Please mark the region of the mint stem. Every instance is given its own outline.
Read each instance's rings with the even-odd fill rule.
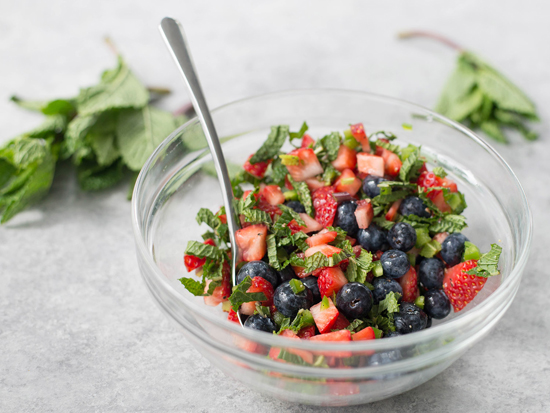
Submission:
[[[416,30],[410,31],[402,32],[398,34],[398,38],[403,39],[407,39],[417,37],[423,37],[432,39],[437,41],[459,52],[463,52],[465,50],[461,46],[449,39],[443,36],[436,33],[426,31]]]

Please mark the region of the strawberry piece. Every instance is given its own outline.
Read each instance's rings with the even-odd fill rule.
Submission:
[[[260,197],[264,199],[267,203],[273,206],[279,205],[284,203],[286,199],[283,193],[278,185],[267,185],[262,188],[260,192]]]
[[[339,314],[339,315],[336,321],[332,327],[333,330],[340,330],[344,329],[350,325],[350,323],[346,317],[343,314]]]
[[[384,148],[380,148],[382,149],[380,156],[384,159],[385,167],[385,173],[393,177],[398,176],[402,163],[399,157],[394,153]]]
[[[239,324],[239,321],[237,313],[231,308],[228,314],[228,320]]]
[[[398,199],[400,200],[395,201],[389,209],[385,217],[385,219],[389,221],[393,221],[399,209],[399,207],[402,201],[402,199]]]
[[[441,244],[442,244],[445,239],[449,236],[449,233],[447,232],[442,232],[434,235],[433,239]]]
[[[330,257],[335,254],[339,254],[342,250],[339,248],[326,244],[320,244],[322,245],[318,245],[308,248],[305,252],[305,256],[306,258],[311,256],[318,252],[322,252],[325,256]]]
[[[371,150],[368,138],[365,132],[364,127],[362,123],[358,123],[350,126],[350,130],[353,137],[361,144],[363,152],[371,153]]]
[[[458,188],[456,183],[450,179],[448,178],[439,178],[440,180],[440,186],[444,187],[449,188],[450,192],[458,192]]]
[[[259,302],[262,306],[266,306],[270,307],[273,303],[273,299],[274,291],[273,287],[270,282],[261,277],[256,276],[252,280],[251,285],[247,291],[252,293],[257,292],[261,292],[265,294],[266,300]],[[252,315],[256,309],[257,300],[256,301],[248,302],[242,304],[240,308],[241,313],[247,315]]]
[[[368,228],[374,218],[374,214],[372,205],[370,201],[366,199],[364,200],[359,200],[357,203],[357,207],[354,213],[359,228],[364,229]]]
[[[203,266],[206,261],[206,258],[201,258],[191,255],[185,254],[184,257],[184,264],[188,272],[190,272],[198,268]],[[213,239],[209,238],[202,243],[206,245],[216,246],[216,245]]]
[[[254,261],[261,260],[267,251],[266,241],[267,231],[267,227],[262,224],[256,224],[236,231],[235,236],[238,247],[244,261]]]
[[[419,295],[418,283],[418,279],[416,270],[411,266],[408,272],[403,276],[397,279],[403,291],[402,301],[405,302],[413,303]]]
[[[288,190],[292,190],[294,189],[291,183],[290,183],[288,175],[285,175],[285,186]]]
[[[293,269],[295,273],[298,278],[304,278],[312,274],[308,272],[307,272],[305,267],[296,266],[292,266]]]
[[[306,226],[305,227],[301,227],[301,230],[306,233],[315,232],[320,230],[323,229],[323,225],[305,213],[299,213],[300,218],[303,220]]]
[[[316,221],[324,227],[332,226],[336,214],[338,203],[334,198],[332,194],[334,193],[334,187],[324,187],[319,189],[318,189],[312,193],[313,204],[315,211],[315,217]]]
[[[224,261],[222,269],[222,279],[221,292],[223,301],[227,301],[232,293],[231,267],[227,261]]]
[[[263,197],[260,197],[256,208],[265,212],[269,214],[273,221],[275,221],[277,216],[283,215],[281,209],[274,205],[272,205],[266,201]]]
[[[350,244],[354,247],[357,242],[357,240],[356,239],[351,237],[347,235],[346,236],[346,240],[350,241]]]
[[[309,135],[308,134],[304,134],[302,139],[301,148],[310,148],[315,144],[315,140]]]
[[[354,169],[357,163],[357,156],[356,158],[357,152],[353,149],[352,149],[347,146],[342,144],[339,149],[336,159],[332,161],[332,165],[336,170],[341,171],[348,169]]]
[[[309,178],[305,180],[306,183],[308,187],[311,192],[315,191],[315,190],[323,187],[326,186],[324,181],[321,181],[319,178],[315,177],[313,178]]]
[[[310,326],[308,327],[303,328],[299,331],[298,336],[302,339],[307,339],[316,335],[316,333],[315,326]]]
[[[373,175],[383,177],[385,170],[385,165],[384,160],[382,157],[362,152],[357,154],[357,168],[359,172],[369,175]]]
[[[334,185],[336,192],[346,192],[353,196],[358,192],[362,185],[362,181],[356,177],[351,169],[344,169],[341,175],[339,176]]]
[[[300,350],[292,348],[285,348],[285,350],[292,354],[294,354],[302,358],[306,362],[313,365],[314,359],[313,353],[308,351]],[[272,347],[268,355],[272,359],[281,362],[286,363],[286,361],[278,358],[282,348],[276,347]],[[291,330],[285,329],[280,335],[287,338],[296,340],[300,340],[299,336]]]
[[[370,326],[356,333],[352,334],[351,338],[352,338],[353,341],[367,340],[371,340],[375,339],[375,334],[373,329]]]
[[[324,229],[317,234],[310,237],[306,239],[306,243],[311,247],[317,246],[323,244],[327,244],[335,240],[338,234],[336,231],[329,231],[326,229]]]
[[[340,313],[330,298],[328,298],[329,303],[329,307],[323,310],[321,307],[322,303],[321,302],[311,307],[310,310],[318,330],[322,334],[330,331],[336,322]]]
[[[216,306],[220,304],[223,300],[222,295],[223,294],[222,290],[222,286],[217,286],[214,290],[210,296],[204,296],[203,298],[206,305],[211,306]],[[208,279],[207,278],[204,293],[207,293],[209,288],[209,284],[213,281]]]
[[[245,163],[244,163],[243,167],[245,171],[254,176],[261,179],[265,176],[265,173],[268,167],[271,162],[271,160],[270,160],[266,162],[260,162],[253,164],[252,165],[249,161],[254,154],[252,154],[252,156],[251,154]]]
[[[333,293],[337,293],[348,281],[341,269],[338,267],[331,267],[327,268],[322,269],[318,279],[318,284],[320,292],[321,297],[326,296],[331,297]]]
[[[435,205],[440,211],[445,213],[453,211],[452,210],[452,209],[447,203],[444,198],[444,193],[440,190],[436,190],[428,194],[428,196],[433,195],[431,194],[436,193],[436,195],[432,197],[432,201]]]
[[[226,214],[223,214],[219,215],[219,217],[220,221],[224,224],[227,224],[227,218]]]
[[[448,297],[455,311],[457,312],[461,310],[474,299],[478,292],[482,289],[486,282],[487,278],[466,274],[467,271],[477,266],[477,260],[469,260],[447,269],[443,282],[443,290]]]
[[[295,181],[301,182],[307,179],[323,173],[323,169],[316,155],[312,149],[308,148],[302,148],[291,151],[288,155],[298,156],[299,160],[299,165],[288,165],[286,166],[290,174]]]
[[[351,334],[349,330],[341,330],[333,332],[317,335],[315,336],[310,338],[309,340],[314,341],[351,341]]]

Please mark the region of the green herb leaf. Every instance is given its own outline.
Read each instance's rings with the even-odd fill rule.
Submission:
[[[301,160],[298,156],[294,155],[282,154],[278,157],[280,160],[282,165],[287,166],[296,166],[300,164]],[[288,170],[285,171],[288,172]]]
[[[200,296],[204,295],[205,284],[204,282],[200,282],[194,279],[185,277],[183,277],[179,279],[179,280],[189,292],[195,296]]]
[[[123,179],[124,175],[124,166],[122,162],[116,162],[108,166],[99,165],[95,160],[83,160],[77,167],[77,176],[80,188],[86,191],[94,191],[106,189],[114,185]]]
[[[496,244],[491,244],[491,250],[481,256],[477,263],[476,267],[466,272],[467,274],[487,278],[491,276],[498,275],[500,272],[498,268],[498,264],[502,250],[500,246]]]
[[[372,260],[372,254],[364,249],[361,249],[360,257],[351,256],[349,259],[349,264],[345,275],[349,282],[356,282],[365,283],[368,272],[375,266]]]
[[[294,293],[294,294],[298,294],[305,290],[306,287],[304,285],[300,280],[296,279],[291,279],[289,282],[291,288]]]
[[[318,141],[316,145],[317,148],[322,148],[326,161],[331,162],[335,160],[337,156],[341,143],[341,135],[337,132],[333,132],[325,136]],[[317,157],[323,157],[320,152]]]
[[[248,275],[244,280],[235,287],[233,292],[229,299],[230,302],[234,311],[238,311],[239,307],[244,303],[254,301],[265,301],[267,296],[262,292],[250,293],[246,291],[250,288],[252,283],[251,279]]]
[[[437,176],[441,178],[445,178],[447,175],[446,171],[441,167],[435,167],[432,172]]]
[[[289,136],[290,140],[291,141],[295,139],[301,139],[305,133],[308,129],[308,126],[306,122],[304,121],[299,131],[297,132],[289,132]]]
[[[205,244],[195,241],[189,241],[186,248],[185,253],[187,255],[192,255],[201,258],[207,257],[215,260],[220,258],[220,252],[219,248],[214,246]]]
[[[289,129],[288,125],[281,125],[277,126],[272,126],[271,131],[267,139],[263,144],[250,159],[249,162],[253,164],[266,161],[273,158],[278,155],[281,148],[285,142],[289,134]]]
[[[456,232],[460,232],[467,227],[464,216],[460,215],[448,214],[450,215],[446,215],[437,222],[429,226],[429,231],[432,233],[447,232],[451,233]]]
[[[304,207],[308,215],[313,216],[314,214],[313,202],[311,197],[311,193],[308,186],[307,186],[306,182],[297,182],[289,175],[287,175],[289,181],[298,195],[300,201]]]
[[[378,307],[380,314],[384,311],[388,313],[394,313],[399,311],[399,303],[398,301],[401,296],[401,294],[391,291],[386,296],[383,300],[379,302]]]
[[[420,157],[420,148],[411,152],[408,157],[404,161],[399,172],[399,179],[407,183],[412,180],[417,178],[419,176],[419,172],[424,162]]]

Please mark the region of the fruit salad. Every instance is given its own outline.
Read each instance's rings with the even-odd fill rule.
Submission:
[[[267,139],[257,151],[249,156],[242,169],[232,180],[235,210],[242,226],[235,234],[239,252],[236,285],[231,280],[231,257],[226,212],[222,206],[216,213],[202,207],[197,214],[197,222],[210,227],[203,235],[203,241],[190,241],[184,254],[185,267],[195,276],[180,278],[181,282],[193,295],[203,296],[206,306],[221,306],[230,321],[238,323],[240,316],[245,327],[290,338],[317,341],[349,341],[383,339],[416,332],[430,327],[433,319],[439,320],[464,309],[483,287],[489,277],[499,273],[498,264],[501,248],[494,243],[485,254],[461,232],[468,226],[462,213],[467,205],[457,185],[440,166],[429,170],[419,148],[413,145],[401,146],[394,143],[395,135],[387,132],[366,133],[362,123],[352,125],[346,130],[315,138],[307,134],[308,127],[305,122],[299,131],[292,133],[286,125],[273,126]],[[288,152],[283,152],[282,147],[294,147]]]

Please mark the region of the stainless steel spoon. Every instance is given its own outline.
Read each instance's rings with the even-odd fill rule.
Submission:
[[[236,268],[238,253],[238,248],[235,238],[235,232],[239,227],[233,207],[233,201],[234,197],[226,163],[219,139],[207,104],[194,67],[182,27],[177,21],[166,16],[161,22],[159,28],[167,46],[183,77],[189,90],[191,101],[202,127],[211,152],[222,192],[226,212],[230,241],[232,249],[232,277],[233,285],[237,285],[236,280]],[[242,326],[240,314],[238,318]]]

